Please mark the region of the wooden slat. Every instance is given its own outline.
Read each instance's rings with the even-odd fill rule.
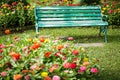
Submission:
[[[78,13],[80,14],[44,14],[40,15],[42,14],[37,14],[37,17],[44,17],[48,18],[53,17],[75,17],[79,16],[84,17],[88,16],[97,17],[95,16],[100,17],[102,15],[100,14],[84,14]]]
[[[63,21],[49,22],[40,22],[38,23],[39,27],[55,27],[64,26],[62,27],[67,26],[100,26],[104,25],[105,26],[106,25],[107,27],[108,23],[106,22],[105,22],[98,20],[100,21]],[[85,23],[86,23],[86,24],[85,25]]]
[[[45,21],[57,21],[55,20],[60,21],[69,21],[82,20],[101,20],[103,18],[99,17],[70,17],[66,18],[39,18],[36,20]]]
[[[55,9],[60,10],[58,9],[62,10],[65,9],[63,10],[68,9],[101,9],[97,6],[84,6],[80,7],[76,6],[60,6],[56,7],[58,6],[55,6],[51,7],[37,7],[34,9],[39,10],[39,9],[44,10],[49,10],[53,9],[51,10]]]
[[[53,14],[62,13],[100,13],[102,11],[98,10],[37,10],[36,13],[39,14],[44,14],[49,13],[50,14],[55,13]]]

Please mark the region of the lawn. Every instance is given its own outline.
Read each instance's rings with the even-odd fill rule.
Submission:
[[[40,29],[40,31],[39,35],[46,36],[52,36],[57,37],[59,36],[72,37],[76,40],[74,40],[75,45],[77,43],[102,43],[105,45],[101,47],[86,47],[87,52],[90,53],[91,56],[94,56],[98,58],[99,59],[99,63],[102,69],[101,73],[100,74],[99,80],[120,80],[120,75],[119,77],[120,73],[120,29],[115,29],[109,28],[108,31],[108,43],[104,43],[104,38],[102,37],[98,37],[98,35],[99,29],[97,28],[81,28],[75,27],[77,28],[46,28]],[[30,37],[34,37],[36,36],[35,32],[35,28],[34,30],[29,30],[25,31],[22,33],[15,33],[13,34],[0,36],[0,44],[3,43],[8,43],[10,42],[8,38],[12,38],[12,37],[17,35],[18,36],[30,35]]]

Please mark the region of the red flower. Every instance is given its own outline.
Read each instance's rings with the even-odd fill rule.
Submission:
[[[3,49],[1,48],[5,48],[7,47],[3,44],[0,44],[0,48]]]
[[[46,52],[45,55],[46,58],[49,58],[52,53],[50,52]]]
[[[77,50],[73,50],[72,52],[76,57],[79,53],[79,51]]]
[[[70,63],[70,68],[75,69],[77,67],[76,63]]]
[[[21,55],[19,53],[11,52],[9,53],[14,60],[15,61],[19,60],[21,57]]]
[[[34,50],[40,47],[42,45],[38,43],[36,43],[34,44],[30,47],[33,51]]]
[[[14,2],[13,1],[12,6],[16,6],[17,4],[18,3]]]
[[[70,64],[71,65],[69,62],[65,62],[67,63],[64,63],[63,67],[64,65],[64,68],[70,68]]]
[[[41,37],[40,40],[40,42],[44,42],[45,41],[44,37]]]
[[[4,50],[0,49],[0,53],[4,52],[2,51]]]
[[[109,10],[108,13],[111,14],[115,11],[113,10]]]
[[[2,59],[2,56],[0,56],[0,59]]]

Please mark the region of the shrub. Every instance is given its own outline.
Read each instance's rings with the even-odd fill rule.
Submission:
[[[24,3],[20,2],[12,2],[11,4],[3,3],[1,4],[0,15],[1,13],[0,18],[0,26],[4,28],[4,29],[9,28],[16,28],[14,29],[18,28],[16,29],[24,28],[25,25],[33,25],[34,23],[34,12],[33,14],[34,9],[33,11],[34,6],[30,6],[29,4],[25,5]]]
[[[113,1],[112,2],[106,3],[104,3],[104,5],[102,9],[103,14],[104,14],[108,15],[109,19],[110,20],[108,20],[110,25],[115,25],[119,26],[120,24],[120,14],[119,1],[118,3]]]

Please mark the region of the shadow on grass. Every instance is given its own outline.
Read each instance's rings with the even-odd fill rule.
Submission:
[[[100,78],[99,76],[97,80],[120,80],[120,76],[118,75],[120,75],[119,71],[115,70],[105,70],[107,71],[102,71],[100,75]]]
[[[81,36],[69,35],[71,36],[75,39],[75,43],[104,43],[104,36],[101,36],[101,37],[97,35],[88,35],[90,36],[80,35]],[[115,42],[120,42],[120,35],[108,35],[107,39],[108,41],[108,43]]]

